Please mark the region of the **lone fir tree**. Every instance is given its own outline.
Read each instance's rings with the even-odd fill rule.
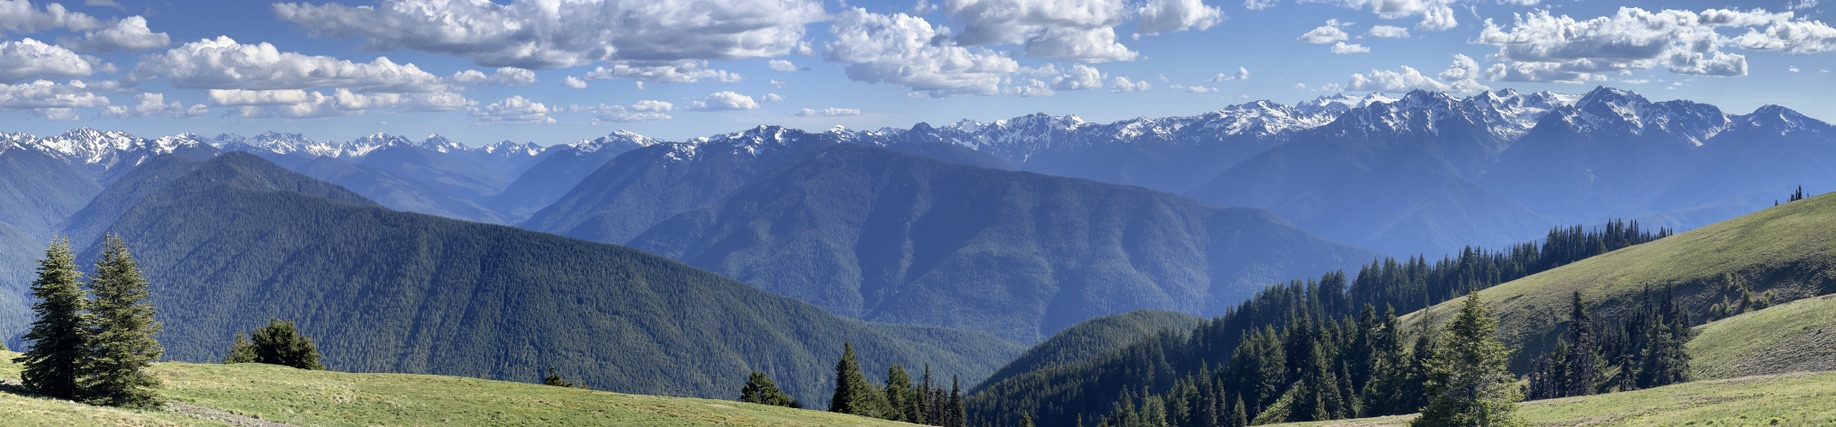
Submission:
[[[1506,369],[1510,353],[1496,337],[1496,325],[1476,293],[1469,293],[1460,314],[1450,323],[1432,360],[1426,385],[1427,405],[1412,426],[1520,426],[1526,423],[1516,412],[1516,404],[1522,397],[1515,384],[1516,378]]]
[[[90,303],[91,323],[88,355],[82,367],[84,376],[78,381],[85,401],[98,404],[129,407],[153,407],[162,403],[155,391],[161,383],[146,370],[164,351],[154,336],[162,327],[154,318],[154,309],[148,301],[149,293],[148,286],[122,240],[111,235],[106,240],[102,259],[97,262],[97,274],[90,286],[95,299]]]
[[[87,356],[88,318],[83,312],[88,301],[80,283],[81,275],[77,270],[72,249],[66,239],[53,240],[47,249],[45,259],[39,260],[38,277],[31,285],[31,294],[38,300],[32,307],[36,318],[24,338],[32,343],[26,352],[13,360],[22,365],[21,377],[26,387],[42,395],[67,399],[76,398],[79,390],[80,365]]]

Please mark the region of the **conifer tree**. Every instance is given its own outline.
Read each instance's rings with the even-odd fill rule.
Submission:
[[[231,348],[223,362],[224,364],[245,363],[259,363],[259,358],[255,345],[248,341],[242,333],[238,333],[234,336]]]
[[[78,271],[67,239],[59,239],[51,242],[46,251],[46,257],[39,261],[38,276],[31,285],[32,296],[38,300],[32,305],[35,319],[24,339],[31,343],[26,352],[13,361],[22,364],[21,377],[26,387],[43,395],[66,399],[75,398],[79,389],[80,365],[86,357],[89,320],[83,312],[87,299],[80,283],[81,275]]]
[[[911,383],[909,375],[901,365],[893,364],[889,369],[885,393],[889,410],[886,419],[896,421],[915,423],[921,422],[921,415],[919,415],[918,396]]]
[[[314,343],[298,331],[293,322],[271,319],[268,324],[256,330],[252,335],[253,344],[257,354],[257,362],[288,366],[300,369],[317,370],[327,369],[319,362],[320,356]]]
[[[953,375],[951,390],[949,396],[948,412],[945,417],[949,421],[943,424],[944,427],[966,427],[967,423],[967,416],[965,403],[961,394],[960,383],[957,377]]]
[[[797,408],[801,407],[799,402],[782,391],[762,371],[752,371],[748,381],[741,391],[740,401],[744,402]]]
[[[1452,322],[1433,361],[1426,387],[1428,403],[1421,415],[1411,424],[1417,426],[1520,426],[1526,424],[1516,413],[1516,402],[1522,399],[1513,377],[1507,369],[1509,353],[1498,340],[1495,321],[1487,313],[1485,305],[1475,292],[1468,295],[1461,312]]]
[[[885,396],[882,390],[868,382],[861,370],[851,343],[844,343],[844,351],[836,369],[836,384],[830,407],[831,412],[851,414],[877,418],[882,418],[886,412]]]
[[[153,338],[162,326],[154,319],[154,309],[147,300],[149,296],[148,286],[123,242],[114,235],[106,238],[103,258],[97,262],[97,275],[90,285],[94,298],[90,305],[92,322],[88,356],[83,365],[84,374],[79,383],[85,400],[97,404],[127,407],[152,407],[161,404],[155,390],[161,383],[146,370],[162,353],[161,345]]]
[[[930,367],[928,363],[924,367],[921,384],[918,385],[917,394],[917,403],[919,416],[914,423],[925,425],[938,425],[939,416],[935,402],[936,393]]]
[[[573,383],[566,381],[553,367],[549,367],[543,381],[543,385],[562,387],[576,387]]]

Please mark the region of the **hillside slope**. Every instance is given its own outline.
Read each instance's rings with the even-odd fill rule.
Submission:
[[[977,380],[1020,349],[986,334],[875,324],[838,318],[807,304],[770,295],[734,281],[635,250],[502,227],[392,211],[371,205],[343,189],[292,173],[246,153],[230,153],[210,161],[128,209],[108,230],[125,238],[151,283],[153,300],[165,329],[160,338],[172,360],[218,361],[235,332],[248,330],[271,318],[292,319],[317,340],[329,366],[343,370],[448,374],[503,379],[533,378],[547,366],[573,373],[594,388],[652,394],[725,397],[739,389],[751,369],[771,372],[792,395],[810,402],[823,401],[843,341],[853,341],[869,372],[884,372],[888,363],[923,366]],[[90,245],[82,257],[93,258],[96,248]]]
[[[1598,317],[1615,322],[1649,290],[1655,293],[1670,291],[1698,323],[1709,319],[1709,308],[1729,296],[1738,299],[1738,291],[1724,281],[1731,274],[1752,292],[1766,295],[1775,304],[1813,296],[1836,293],[1836,195],[1823,195],[1783,205],[1641,245],[1626,248],[1484,290],[1480,294],[1499,320],[1501,339],[1518,350],[1514,366],[1523,367],[1532,356],[1554,342],[1558,324],[1568,309],[1570,294],[1579,291]],[[1424,313],[1435,319],[1448,319],[1458,308],[1459,301],[1451,301],[1408,316],[1410,322],[1422,319]]]
[[[813,410],[800,410],[720,400],[632,395],[546,386],[538,384],[423,375],[348,373],[300,370],[277,366],[254,364],[221,365],[168,362],[154,365],[153,372],[165,385],[160,394],[171,401],[269,421],[306,426],[444,425],[457,426],[530,425],[559,426],[721,426],[744,427],[785,426],[888,426],[904,424]],[[225,424],[176,412],[122,410],[19,395],[10,389],[0,392],[0,411],[7,414],[5,425],[81,426],[92,425],[220,426]],[[18,353],[0,352],[0,381],[17,381],[19,366],[11,361]]]
[[[1024,373],[1069,364],[1088,359],[1122,348],[1153,335],[1165,332],[1187,334],[1204,322],[1202,318],[1185,313],[1162,311],[1139,310],[1121,314],[1095,318],[1065,329],[1034,346],[984,380],[981,384],[994,384],[1005,378]]]
[[[841,315],[875,321],[967,328],[1030,343],[1087,319],[1141,309],[1217,314],[1272,282],[1362,264],[1378,255],[1309,235],[1263,210],[1215,208],[1169,194],[1131,186],[965,166],[873,147],[838,144],[806,155],[745,185],[713,205],[669,218],[632,240],[630,245],[750,283],[766,291],[812,303]]]
[[[1520,411],[1532,426],[1676,426],[1680,425],[1735,426],[1767,425],[1816,426],[1836,424],[1836,412],[1829,411],[1829,402],[1836,401],[1836,373],[1819,373],[1748,377],[1732,379],[1694,382],[1629,392],[1527,402],[1520,406]],[[1383,427],[1408,425],[1415,415],[1276,425],[1281,426]]]
[[[1697,328],[1698,335],[1687,346],[1697,380],[1806,371],[1836,370],[1836,295],[1825,296],[1805,299],[1712,322]]]

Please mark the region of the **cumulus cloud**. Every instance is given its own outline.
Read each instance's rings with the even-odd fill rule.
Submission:
[[[0,82],[12,83],[40,79],[86,77],[96,72],[95,65],[98,59],[85,57],[61,46],[47,44],[30,38],[17,41],[0,42]]]
[[[1342,29],[1349,26],[1349,23],[1343,23],[1336,19],[1329,19],[1325,25],[1312,29],[1297,39],[1306,43],[1321,44],[1340,42],[1349,39],[1349,34]]]
[[[823,117],[846,116],[854,116],[861,115],[862,111],[858,109],[829,107],[822,109],[803,108],[793,115],[800,117]]]
[[[28,83],[14,84],[0,84],[0,109],[16,110],[27,109],[74,108],[90,108],[110,105],[108,97],[93,94],[83,81],[74,80],[64,83],[58,83],[47,80],[37,80]]]
[[[582,76],[588,80],[601,80],[623,78],[635,80],[641,83],[695,83],[703,81],[726,82],[736,82],[742,79],[739,75],[723,70],[709,68],[707,60],[678,60],[674,61],[661,61],[641,62],[623,61],[615,63],[610,67],[600,66]]]
[[[139,16],[131,16],[117,21],[105,28],[85,33],[81,39],[60,41],[60,43],[95,52],[133,51],[155,49],[168,46],[171,42],[170,38],[165,32],[155,33],[148,28],[146,18]]]
[[[730,91],[721,91],[691,102],[689,109],[695,111],[720,111],[755,110],[760,108],[760,104],[749,96]]]
[[[969,46],[992,44],[1023,44],[1027,56],[1094,62],[1134,60],[1138,54],[1117,42],[1114,27],[1128,17],[1130,11],[1121,0],[945,0],[939,8],[954,21],[964,23],[964,31],[953,38],[958,44]],[[1174,17],[1157,15],[1156,19],[1171,21]]]
[[[1069,68],[1052,79],[1052,88],[1056,90],[1079,90],[1102,88],[1103,74],[1094,67],[1081,64],[1074,64]]]
[[[825,18],[822,2],[814,0],[691,0],[662,2],[646,0],[517,1],[507,4],[485,1],[444,1],[384,0],[379,6],[351,6],[336,4],[276,3],[272,8],[280,19],[293,22],[320,36],[361,38],[366,48],[377,50],[406,49],[466,57],[484,66],[515,66],[523,68],[562,68],[612,60],[669,61],[689,59],[730,59],[772,57],[789,54],[801,46],[806,25]]]
[[[1237,71],[1233,74],[1229,74],[1219,73],[1207,81],[1211,82],[1238,81],[1250,79],[1250,73],[1245,67],[1239,67]]]
[[[302,89],[327,86],[382,92],[433,92],[445,89],[441,78],[420,69],[412,64],[397,64],[383,56],[365,64],[324,56],[310,56],[292,52],[282,52],[270,43],[241,44],[226,36],[188,43],[160,54],[145,56],[137,65],[131,76],[137,80],[166,79],[177,87],[203,89]]]
[[[572,76],[566,76],[560,82],[562,86],[574,89],[584,89],[588,86],[585,80]]]
[[[443,92],[421,93],[362,93],[340,88],[329,93],[291,89],[253,90],[243,89],[221,89],[208,91],[207,100],[213,105],[234,107],[229,114],[245,118],[265,118],[269,117],[304,118],[356,115],[372,110],[417,111],[451,111],[474,106],[475,102],[455,93]]]
[[[1217,88],[1198,85],[1186,85],[1174,84],[1168,87],[1171,90],[1197,94],[1212,93],[1218,91]]]
[[[1264,10],[1273,6],[1276,2],[1276,0],[1244,0],[1243,5],[1244,8],[1250,10]]]
[[[1803,53],[1836,51],[1836,30],[1820,22],[1796,19],[1791,11],[1775,13],[1757,9],[1747,11],[1715,9],[1698,12],[1682,10],[1651,11],[1624,6],[1612,15],[1583,20],[1544,11],[1516,15],[1508,28],[1489,20],[1475,42],[1497,46],[1500,63],[1487,70],[1489,74],[1513,81],[1589,81],[1605,79],[1604,73],[1649,69],[1661,66],[1677,74],[1720,76],[1747,75],[1746,55],[1724,51],[1723,47]],[[1722,32],[1744,28],[1746,33],[1731,38]]]
[[[903,86],[918,93],[935,97],[969,94],[982,95],[999,93],[1004,76],[1018,71],[1020,67],[1015,60],[984,48],[970,48],[956,45],[950,41],[947,30],[933,26],[923,18],[904,14],[874,14],[859,7],[839,13],[829,27],[834,39],[826,48],[825,59],[832,62],[848,64],[844,71],[851,80],[869,83],[887,83]]]
[[[1201,0],[1149,0],[1135,11],[1139,17],[1135,33],[1148,35],[1189,30],[1205,30],[1221,22],[1225,16],[1221,9],[1204,5]]]
[[[783,96],[776,93],[769,93],[758,98],[759,103],[766,103],[781,102],[785,99]]]
[[[91,30],[102,27],[101,21],[89,15],[69,10],[57,3],[50,3],[41,8],[34,6],[29,0],[0,0],[0,33],[33,33],[55,29],[65,29],[75,31]]]
[[[665,101],[655,100],[642,100],[629,105],[614,105],[602,104],[591,106],[573,105],[568,108],[569,112],[594,114],[593,123],[597,124],[607,122],[631,122],[669,120],[673,117],[667,114],[675,109],[674,104]]]
[[[1403,66],[1398,70],[1373,70],[1368,74],[1360,73],[1352,75],[1349,82],[1341,88],[1354,91],[1401,92],[1416,90],[1423,90],[1456,93],[1476,93],[1490,89],[1477,81],[1481,73],[1478,63],[1468,56],[1456,54],[1449,68],[1438,74],[1439,79],[1424,74],[1412,67]],[[1337,85],[1328,85],[1336,90],[1341,87]]]
[[[166,102],[163,93],[141,93],[136,96],[137,103],[133,106],[119,105],[111,105],[101,108],[101,116],[121,118],[155,116],[168,116],[176,118],[187,118],[201,116],[209,112],[209,108],[201,104],[195,104],[188,107],[178,101]]]
[[[507,124],[551,124],[557,121],[548,115],[555,111],[546,105],[517,95],[480,107],[472,107],[469,111],[475,122],[482,125]]]
[[[532,70],[513,67],[501,67],[488,75],[481,71],[475,70],[465,70],[455,73],[452,78],[453,81],[466,84],[488,84],[510,86],[530,85],[537,82],[537,77]]]
[[[1402,27],[1385,25],[1378,25],[1371,28],[1367,31],[1367,36],[1378,38],[1407,38],[1411,35],[1408,29]]]
[[[1457,26],[1457,21],[1451,5],[1454,0],[1322,0],[1325,2],[1337,4],[1344,7],[1358,9],[1367,9],[1382,19],[1401,19],[1419,16],[1422,20],[1416,25],[1417,29],[1428,31],[1443,31]]]
[[[1055,95],[1056,93],[1047,83],[1038,79],[1028,78],[1026,79],[1017,79],[1008,83],[1003,86],[1002,91],[1003,95],[1008,95],[1026,97],[1042,97]]]
[[[1148,81],[1138,81],[1122,76],[1116,76],[1110,84],[1112,93],[1141,92],[1149,90],[1153,87]]]
[[[1336,43],[1331,48],[1331,52],[1335,54],[1369,53],[1371,48],[1358,44],[1349,44],[1341,41]]]
[[[777,59],[768,61],[768,67],[774,71],[785,72],[806,71],[810,70],[806,67],[799,67],[793,63],[787,60]]]

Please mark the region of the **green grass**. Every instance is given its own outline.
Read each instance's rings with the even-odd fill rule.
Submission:
[[[1645,289],[1674,291],[1679,302],[1698,319],[1704,319],[1709,305],[1722,301],[1722,274],[1733,273],[1744,279],[1755,292],[1763,292],[1776,303],[1836,292],[1836,196],[1821,196],[1779,206],[1652,242],[1608,253],[1481,291],[1480,295],[1499,320],[1501,337],[1510,347],[1519,348],[1517,363],[1524,366],[1528,355],[1540,354],[1543,347],[1553,342],[1557,323],[1567,317],[1571,292],[1580,291],[1598,318],[1617,321],[1638,299]],[[1408,315],[1407,322],[1415,323],[1427,313],[1434,319],[1449,319],[1458,309],[1459,299]]]
[[[1640,391],[1529,402],[1520,405],[1521,412],[1533,426],[1751,426],[1781,425],[1795,426],[1830,425],[1836,422],[1836,412],[1829,409],[1836,400],[1836,373],[1798,373],[1695,382]],[[1414,415],[1285,425],[1296,426],[1374,427],[1407,425]]]
[[[168,399],[261,419],[297,425],[328,426],[419,425],[469,426],[474,425],[505,426],[876,426],[909,425],[844,415],[716,400],[635,395],[446,376],[392,374],[360,374],[303,370],[260,364],[217,365],[169,362],[156,365],[153,371],[166,383],[162,393]],[[0,424],[11,425],[22,421],[28,425],[218,425],[176,413],[127,411],[86,406],[63,401],[0,393],[0,413],[8,414]],[[0,352],[0,378],[17,379],[19,366],[10,361],[17,354]]]
[[[1801,300],[1713,322],[1697,328],[1698,334],[1688,345],[1688,352],[1693,357],[1692,367],[1697,378],[1708,379],[1804,371],[1836,370],[1836,295]]]

